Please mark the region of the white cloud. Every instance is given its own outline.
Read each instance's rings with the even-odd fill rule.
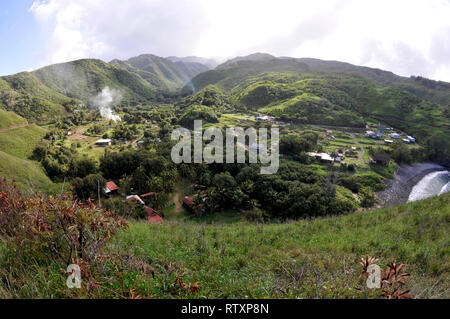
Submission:
[[[42,64],[66,61],[78,58],[91,57],[107,60],[114,58],[126,58],[143,53],[151,53],[163,56],[173,55],[223,56],[241,55],[260,51],[282,56],[311,57],[344,61],[356,64],[383,68],[405,76],[418,75],[450,81],[450,18],[450,0],[398,0],[394,1],[384,0],[371,1],[349,0],[304,1],[300,0],[140,0],[129,1],[109,0],[50,0],[46,2],[36,1],[30,9],[49,34],[49,40],[42,56]]]

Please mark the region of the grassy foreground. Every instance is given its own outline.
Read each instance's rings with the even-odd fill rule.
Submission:
[[[363,267],[357,263],[363,256],[375,256],[379,258],[377,264],[383,269],[392,261],[408,264],[407,270],[411,275],[405,287],[415,298],[449,298],[449,243],[450,193],[442,196],[390,208],[360,212],[351,215],[283,223],[255,224],[240,222],[229,224],[204,224],[169,222],[163,225],[150,225],[136,220],[110,240],[104,250],[97,258],[103,259],[95,269],[81,265],[83,272],[87,274],[95,272],[104,274],[94,280],[83,278],[82,289],[67,289],[66,264],[39,262],[30,254],[17,259],[13,251],[6,249],[5,243],[0,240],[0,298],[381,298],[381,290],[368,290],[364,280],[359,278]],[[106,258],[101,256],[117,256],[113,258]]]
[[[408,287],[413,295],[422,298],[449,297],[449,244],[450,194],[393,208],[362,212],[346,216],[326,218],[308,221],[258,225],[242,223],[223,225],[203,225],[171,223],[160,226],[150,226],[141,222],[131,223],[129,228],[117,236],[115,244],[122,250],[145,258],[156,270],[155,280],[150,278],[137,286],[138,293],[144,296],[171,297],[170,293],[164,292],[164,284],[171,281],[166,279],[167,271],[173,264],[186,283],[200,282],[200,291],[194,297],[228,298],[306,297],[333,298],[380,296],[380,291],[372,292],[364,286],[364,282],[358,279],[362,268],[358,263],[360,258],[367,255],[379,257],[378,263],[383,270],[389,262],[407,263],[411,276]]]

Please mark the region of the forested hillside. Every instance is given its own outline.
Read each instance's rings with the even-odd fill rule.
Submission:
[[[309,59],[276,58],[266,54],[254,54],[247,57],[241,57],[230,60],[216,68],[198,75],[184,89],[196,92],[210,85],[214,85],[230,97],[237,107],[269,114],[281,119],[297,122],[335,126],[365,127],[367,118],[378,121],[402,130],[423,139],[433,136],[444,139],[450,136],[450,84],[416,77],[406,78],[398,76],[390,72],[338,62]]]

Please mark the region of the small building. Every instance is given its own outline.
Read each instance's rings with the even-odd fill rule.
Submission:
[[[323,162],[328,163],[333,163],[334,161],[334,160],[330,155],[326,153],[322,153],[321,155],[321,159],[319,159]]]
[[[156,211],[151,208],[147,206],[144,206],[144,210],[145,209],[147,213],[147,217],[148,223],[153,224],[159,224],[163,223],[163,219]]]
[[[406,144],[410,144],[410,140],[408,139],[402,139],[402,141]]]
[[[143,205],[145,205],[145,202],[137,195],[129,195],[131,196],[127,196],[126,199],[129,200],[134,200],[138,202]]]
[[[392,144],[394,141],[386,139],[386,140],[383,141],[387,144]]]
[[[107,195],[111,195],[117,193],[119,189],[119,187],[112,181],[108,181],[110,182],[106,182],[105,191],[105,192]]]
[[[147,204],[149,203],[151,199],[155,194],[154,192],[150,192],[148,193],[147,193],[140,195],[140,198]]]
[[[183,203],[187,208],[192,209],[193,209],[194,203],[194,196],[185,196],[183,199]]]
[[[400,139],[401,137],[401,135],[397,133],[394,133],[390,134],[390,137],[394,139]]]
[[[416,139],[415,138],[411,136],[407,136],[407,138],[410,142],[411,143],[415,143],[416,141]]]
[[[339,157],[334,158],[334,162],[339,163],[343,162],[342,161],[342,157],[338,156]]]
[[[255,117],[255,120],[258,121],[274,121],[275,119],[274,117],[268,116],[259,116]]]
[[[371,131],[367,131],[365,135],[365,137],[370,138],[377,139],[381,139],[383,137],[383,133],[378,131],[378,132]]]
[[[110,146],[112,141],[111,139],[99,139],[101,140],[97,140],[95,143],[96,146],[101,146],[105,147],[106,146]]]
[[[371,159],[373,163],[381,165],[388,166],[390,161],[390,156],[386,154],[378,153],[379,154],[374,154]]]

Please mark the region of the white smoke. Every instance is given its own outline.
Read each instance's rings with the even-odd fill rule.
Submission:
[[[115,89],[110,89],[109,87],[105,87],[100,93],[91,100],[92,105],[99,109],[100,115],[104,118],[112,120],[116,122],[121,120],[120,116],[115,114],[114,113],[111,108],[112,105],[119,105],[122,99],[122,95],[120,91]]]

